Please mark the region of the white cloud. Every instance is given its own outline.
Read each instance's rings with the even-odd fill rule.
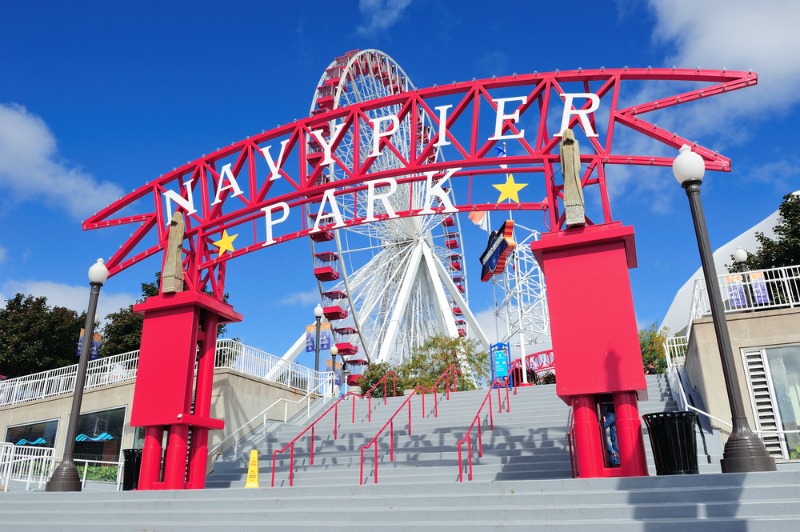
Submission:
[[[89,299],[89,291],[88,280],[86,286],[76,286],[56,283],[48,281],[16,281],[10,280],[5,282],[0,287],[2,298],[7,299],[18,293],[40,297],[45,296],[49,306],[59,306],[68,308],[80,313],[87,310]],[[109,314],[114,312],[135,302],[137,296],[130,294],[101,291],[98,301],[98,314],[102,320]]]
[[[749,141],[757,124],[800,103],[800,39],[796,39],[795,21],[800,19],[800,3],[790,0],[767,0],[760,2],[745,0],[675,0],[670,2],[650,0],[650,7],[656,19],[653,40],[667,51],[661,66],[670,67],[756,71],[760,77],[757,85],[648,115],[646,119],[668,130],[724,154],[733,146],[741,146]],[[612,201],[624,195],[632,201],[647,201],[652,211],[662,215],[671,213],[674,201],[682,194],[671,184],[665,188],[664,180],[672,181],[670,171],[649,172],[645,177],[646,168],[615,166],[608,169],[608,185]],[[625,135],[625,128],[616,128],[615,151],[671,157],[677,156],[677,152],[637,134]],[[645,84],[625,105],[652,100],[674,93],[670,84]],[[791,160],[774,163],[776,169],[791,170]],[[623,13],[625,4],[618,2],[618,9]],[[757,181],[763,179],[755,174],[750,178]],[[796,172],[785,174],[790,181]]]
[[[49,206],[66,210],[72,217],[83,218],[94,213],[96,206],[109,204],[123,195],[122,189],[113,183],[99,181],[79,168],[69,166],[58,157],[56,140],[46,123],[41,118],[30,113],[24,107],[14,104],[8,105],[0,104],[0,189],[7,189],[15,201],[30,201],[41,202]],[[87,201],[87,192],[91,190],[91,201]]]
[[[373,35],[380,31],[388,29],[396,23],[401,17],[403,12],[410,4],[412,0],[359,0],[359,11],[365,22],[357,27],[358,34],[365,35]]]
[[[7,257],[7,249],[1,246],[0,247],[0,264],[4,263]]]
[[[656,17],[655,41],[670,45],[675,51],[666,59],[666,66],[697,67],[716,69],[755,70],[759,75],[758,87],[712,99],[715,103],[717,112],[735,116],[751,115],[766,111],[779,112],[800,101],[800,41],[797,37],[797,22],[800,18],[800,4],[794,0],[708,0],[701,2],[693,0],[676,0],[669,2],[651,0],[650,5]]]
[[[306,306],[311,305],[315,305],[320,302],[320,295],[318,290],[310,290],[309,291],[299,292],[292,292],[280,298],[280,303],[287,306],[302,305]]]

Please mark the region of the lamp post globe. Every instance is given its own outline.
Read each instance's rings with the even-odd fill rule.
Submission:
[[[335,376],[336,372],[336,357],[338,354],[338,349],[334,342],[330,347],[329,351],[331,358],[331,370]],[[336,389],[335,384],[332,388],[334,397],[336,394]],[[335,378],[334,376],[334,384],[335,382]]]
[[[734,262],[740,265],[744,265],[746,262],[748,257],[748,253],[741,247],[737,247],[737,248],[733,253],[733,258]]]
[[[679,150],[679,154],[674,161],[672,166],[673,174],[680,185],[685,187],[687,183],[694,182],[702,182],[705,172],[705,164],[701,156],[695,152],[693,152],[689,146],[684,144]]]
[[[107,279],[109,274],[107,267],[106,267],[102,258],[98,258],[96,262],[89,268],[88,275],[89,280],[91,284],[96,284],[103,285]]]
[[[46,491],[81,491],[82,487],[74,461],[74,452],[78,420],[80,414],[82,399],[95,323],[97,319],[97,305],[100,289],[108,278],[109,272],[102,259],[98,259],[89,269],[88,276],[90,283],[90,295],[81,347],[80,357],[75,379],[75,385],[61,463],[54,471],[45,487]]]
[[[769,454],[760,438],[753,433],[748,424],[735,361],[732,348],[720,290],[700,196],[700,187],[705,171],[705,165],[701,156],[691,150],[689,146],[683,145],[673,163],[673,173],[677,181],[685,189],[690,206],[715,331],[727,396],[732,416],[732,431],[725,445],[721,465],[722,473],[735,472],[768,471],[776,470],[775,461]]]

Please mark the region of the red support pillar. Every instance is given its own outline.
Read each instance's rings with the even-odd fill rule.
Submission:
[[[211,393],[213,380],[217,324],[221,322],[241,321],[241,316],[225,303],[199,291],[186,291],[150,297],[145,302],[135,306],[134,310],[144,315],[142,338],[130,425],[147,427],[145,446],[142,457],[139,489],[182,489],[204,486],[208,429],[223,429],[224,421],[210,418]],[[161,439],[165,429],[168,433],[163,482],[158,481],[161,464]],[[199,341],[200,347],[197,382],[194,371]],[[188,449],[190,431],[192,435],[191,454]]]
[[[614,399],[616,418],[616,427],[620,458],[620,465],[622,472],[622,476],[648,476],[641,423],[635,392],[620,392],[614,394]]]
[[[647,475],[642,434],[637,405],[637,393],[646,398],[646,383],[643,371],[628,270],[637,265],[632,228],[615,223],[582,227],[542,235],[542,239],[531,244],[531,248],[545,276],[555,366],[557,395],[573,407],[574,431],[574,451],[580,477],[623,476]],[[614,398],[617,435],[621,461],[621,468],[605,467],[607,451],[597,405],[602,395],[604,400]]]
[[[601,440],[597,414],[597,404],[596,397],[592,395],[572,396],[574,428],[574,446],[578,472],[580,477],[587,478],[604,476],[604,456],[598,449],[605,449],[605,442]]]
[[[142,455],[138,489],[143,490],[155,489],[156,484],[160,482],[161,463],[162,451],[163,427],[157,426],[151,426],[146,428],[143,450]]]
[[[188,427],[183,424],[170,425],[169,430],[167,448],[165,459],[163,489],[185,489],[188,445],[187,446]]]
[[[195,396],[195,415],[202,417],[210,417],[210,411],[215,363],[217,328],[219,321],[219,317],[211,313],[204,313],[202,321],[203,325]],[[205,485],[206,472],[208,456],[208,428],[197,426],[192,431],[191,448],[189,452],[189,464],[188,487],[194,489],[203,489]]]

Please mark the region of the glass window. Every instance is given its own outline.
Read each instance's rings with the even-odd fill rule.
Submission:
[[[780,416],[781,428],[788,431],[800,429],[800,345],[766,348],[766,352],[770,374],[774,389],[774,395]],[[786,437],[786,444],[790,459],[800,459],[800,433],[788,433]]]
[[[79,415],[77,428],[74,458],[81,460],[91,460],[115,462],[119,460],[125,415],[125,406],[113,409]]]
[[[25,446],[54,447],[58,426],[58,420],[50,420],[9,427],[6,432],[5,441],[16,445]]]

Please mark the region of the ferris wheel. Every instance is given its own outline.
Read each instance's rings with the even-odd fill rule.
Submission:
[[[468,329],[488,345],[467,304],[467,278],[458,216],[448,214],[436,214],[411,218],[391,219],[315,233],[310,238],[314,272],[322,299],[325,316],[331,321],[334,339],[340,354],[396,365],[432,335],[466,336]],[[412,90],[414,86],[403,70],[391,57],[377,50],[355,50],[335,59],[323,73],[312,101],[311,115],[329,110]],[[349,165],[359,149],[359,160],[365,160],[370,146],[365,129],[357,139],[350,132],[335,149],[335,157]],[[420,208],[425,200],[425,183],[397,184],[397,191],[389,200],[393,209],[408,208],[409,197],[413,208]],[[336,196],[337,205],[344,218],[366,217],[367,191]],[[408,158],[412,134],[407,118],[400,121],[393,135],[393,145],[402,147],[399,156]],[[373,172],[401,168],[400,158],[391,150],[384,150],[372,165]],[[368,112],[370,120],[399,114],[399,107],[383,106]],[[346,178],[339,166],[331,164],[321,178],[329,182]],[[420,144],[432,133],[431,121],[424,121],[417,134]],[[339,121],[331,120],[325,134],[336,130]],[[310,144],[308,158],[315,157],[315,146]],[[376,213],[386,212],[384,205],[376,205]],[[451,188],[447,193],[454,200]]]

